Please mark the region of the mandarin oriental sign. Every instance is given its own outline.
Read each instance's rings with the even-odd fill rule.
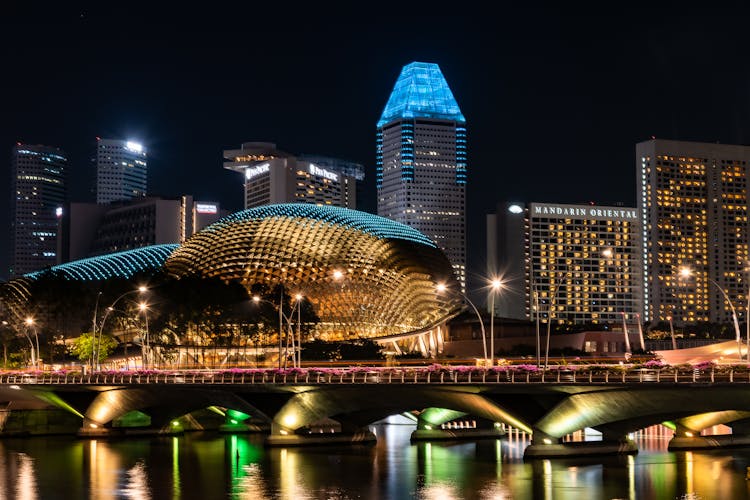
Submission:
[[[611,207],[592,206],[570,205],[531,204],[531,216],[543,216],[547,215],[552,216],[594,218],[622,219],[633,220],[637,220],[637,210],[633,208]]]

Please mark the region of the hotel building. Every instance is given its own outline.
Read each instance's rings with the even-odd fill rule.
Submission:
[[[637,199],[642,226],[643,283],[646,321],[664,321],[671,317],[678,323],[702,321],[732,322],[732,309],[727,296],[743,322],[747,305],[748,273],[748,162],[750,158],[750,147],[734,145],[653,139],[636,144]],[[680,273],[682,267],[690,270],[689,277]]]
[[[123,200],[145,197],[147,193],[147,151],[143,145],[134,141],[97,138],[96,151],[94,160],[96,165],[96,202],[102,204]]]
[[[338,206],[346,208],[356,208],[356,201],[357,180],[351,176],[295,156],[277,149],[275,144],[264,142],[246,142],[238,149],[224,151],[224,168],[242,173],[244,177],[245,199],[245,209],[271,204],[288,203],[301,203]],[[326,157],[327,162],[332,160]]]
[[[501,276],[505,284],[495,299],[495,314],[500,317],[535,320],[538,309],[540,321],[546,323],[550,315],[555,323],[564,324],[602,323],[609,324],[636,323],[642,311],[642,278],[639,219],[637,210],[630,207],[536,203],[502,203],[495,214],[488,215],[488,276]]]
[[[41,145],[30,145],[18,143],[13,147],[11,157],[11,185],[12,201],[10,209],[11,228],[10,235],[10,276],[15,277],[56,264],[57,228],[57,212],[66,199],[66,170],[68,166],[66,154],[58,148]]]
[[[416,229],[427,236],[445,252],[463,289],[466,278],[466,210],[467,146],[466,121],[438,65],[420,62],[413,62],[403,67],[377,125],[376,160],[377,213],[381,216],[400,222]]]

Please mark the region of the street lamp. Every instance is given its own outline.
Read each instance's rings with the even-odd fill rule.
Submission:
[[[738,355],[741,362],[743,358],[741,351],[742,344],[740,331],[737,316],[736,310],[731,300],[725,290],[714,280],[706,275],[707,280],[712,283],[718,288],[722,295],[729,305],[732,312],[732,318],[736,336],[736,340],[738,348]]]
[[[301,355],[302,351],[301,334],[301,302],[303,298],[302,294],[298,293],[295,296],[297,308],[297,335],[298,343],[297,366],[301,369]]]
[[[142,302],[138,304],[139,311],[144,314],[145,324],[145,336],[141,343],[142,359],[142,364],[146,370],[148,369],[150,352],[149,339],[148,314],[147,316],[148,306],[146,303]]]
[[[126,296],[135,293],[143,294],[149,290],[146,286],[141,285],[137,289],[124,292],[115,299],[107,309],[98,327],[98,333],[96,322],[100,292],[97,297],[94,314],[93,324],[94,330],[93,334],[95,343],[95,349],[92,350],[92,368],[94,367],[94,363],[96,363],[96,367],[99,368],[99,359],[101,343],[101,338],[106,320],[111,312],[113,311],[115,306],[120,300]]]
[[[37,332],[35,326],[35,321],[33,317],[27,317],[24,322],[26,326],[25,335],[30,342],[31,350],[31,362],[32,366],[37,367],[37,357],[39,353],[39,346]],[[28,328],[33,328],[34,335],[36,342],[36,356],[35,351],[34,344],[31,339],[28,333]]]
[[[708,281],[717,287],[728,304],[729,304],[732,315],[733,324],[735,331],[738,350],[738,355],[741,362],[743,358],[741,351],[742,344],[740,331],[735,307],[725,290],[713,279],[708,276],[705,276]],[[688,277],[692,275],[692,269],[683,266],[680,271],[681,276]]]
[[[464,292],[459,289],[458,291],[461,295],[468,303],[471,306],[478,318],[481,330],[482,336],[482,342],[484,357],[483,359],[486,364],[488,358],[487,355],[487,350],[486,335],[484,323],[478,310],[472,301],[468,298]],[[438,283],[436,286],[436,290],[440,293],[447,291],[447,286],[443,283]]]
[[[547,326],[546,339],[545,356],[544,369],[547,370],[548,368],[549,353],[550,347],[551,321],[552,323],[552,312],[557,300],[557,296],[558,296],[561,289],[560,282],[558,284],[554,289],[554,293],[552,293],[552,288],[550,285],[550,293],[551,297],[550,304],[548,311]],[[563,277],[560,281],[564,281],[571,276],[571,271],[567,271]]]
[[[491,297],[490,306],[491,313],[490,336],[490,365],[494,367],[494,311],[495,313],[494,304],[495,296],[496,292],[502,288],[503,284],[502,280],[495,278],[490,281],[491,292],[490,299]]]
[[[283,345],[282,337],[283,335],[283,320],[288,318],[283,314],[282,304],[281,300],[283,300],[283,287],[280,296],[280,303],[278,307],[279,313],[279,327],[278,334],[279,338],[278,363],[278,368],[281,369],[282,367],[282,358],[281,360]],[[264,299],[257,295],[252,297],[253,303],[259,304],[260,302],[264,302],[276,307],[274,303],[268,300]]]

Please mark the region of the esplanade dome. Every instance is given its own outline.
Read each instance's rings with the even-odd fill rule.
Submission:
[[[289,294],[301,293],[311,303],[320,319],[314,333],[324,339],[336,340],[354,337],[383,337],[423,331],[436,326],[459,312],[462,304],[459,287],[447,257],[423,234],[403,224],[375,215],[345,208],[304,204],[276,204],[244,210],[226,217],[196,233],[170,255],[164,265],[165,271],[177,277],[193,274],[238,281],[249,289],[256,283],[272,287],[282,284]],[[449,284],[447,291],[438,292],[438,284]]]

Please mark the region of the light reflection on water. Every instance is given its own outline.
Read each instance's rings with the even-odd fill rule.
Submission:
[[[256,500],[277,499],[385,499],[412,498],[421,500],[446,499],[645,499],[708,498],[733,499],[750,498],[745,474],[750,462],[750,448],[718,451],[668,452],[666,448],[672,431],[654,428],[633,435],[641,452],[633,456],[522,461],[523,450],[529,443],[529,437],[515,432],[505,438],[470,442],[439,442],[410,444],[411,425],[377,426],[378,445],[370,446],[265,449],[260,435],[187,434],[180,437],[102,441],[58,437],[0,440],[0,498],[139,498],[230,498]]]

